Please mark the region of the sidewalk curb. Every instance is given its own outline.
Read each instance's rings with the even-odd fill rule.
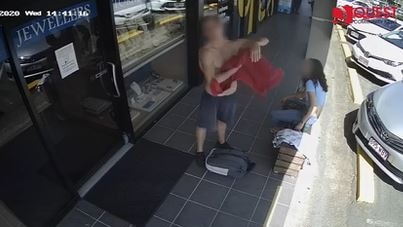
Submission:
[[[358,75],[355,69],[348,67],[348,73],[350,81],[352,93],[352,98],[354,103],[357,104],[361,104],[364,100],[364,98],[361,86],[359,82]],[[352,53],[349,46],[346,42],[347,42],[345,37],[344,30],[339,25],[335,27],[337,27],[337,31],[340,39],[341,44],[345,57],[348,58],[352,56]]]
[[[277,186],[273,201],[269,209],[267,218],[264,224],[264,226],[271,226],[272,219],[276,208],[277,206],[281,191],[282,191],[282,186],[280,185],[281,186]]]
[[[362,89],[359,82],[358,75],[355,69],[351,68],[348,68],[348,72],[351,86],[352,89],[353,101],[355,104],[359,104],[360,105],[364,100]]]
[[[356,201],[359,202],[373,203],[375,195],[374,188],[375,188],[374,181],[373,164],[362,149],[357,145],[357,170]],[[360,84],[358,76],[357,71],[353,68],[348,67],[348,73],[351,86],[353,102],[356,104],[360,105],[364,100],[363,92]],[[346,42],[344,31],[340,26],[337,30],[345,57],[348,58],[352,56],[352,53],[350,47]]]
[[[375,197],[375,192],[374,188],[375,188],[373,168],[373,163],[371,160],[361,148],[358,144],[357,149],[357,187],[356,198],[357,202],[359,202],[374,203]]]

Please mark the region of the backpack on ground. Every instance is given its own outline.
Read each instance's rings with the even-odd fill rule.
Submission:
[[[244,176],[247,173],[255,166],[255,163],[251,162],[246,153],[238,149],[227,149],[213,148],[210,152],[206,158],[205,164],[207,169],[208,170],[217,174],[237,178]]]

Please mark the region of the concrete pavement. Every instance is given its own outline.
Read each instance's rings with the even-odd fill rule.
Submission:
[[[315,159],[317,164],[305,169],[305,179],[299,179],[296,185],[296,189],[285,226],[296,227],[316,226],[321,227],[360,227],[368,226],[391,227],[403,226],[403,197],[402,188],[394,186],[393,182],[374,165],[374,203],[368,203],[356,202],[357,174],[356,161],[357,157],[355,141],[351,132],[351,125],[355,118],[358,105],[353,103],[351,86],[348,76],[348,70],[338,34],[334,30],[325,69],[328,78],[329,88],[328,100],[317,130],[321,136]],[[361,70],[357,70],[358,74],[358,82],[364,96],[383,85]]]

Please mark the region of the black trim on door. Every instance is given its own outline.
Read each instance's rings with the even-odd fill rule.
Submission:
[[[112,1],[107,1],[97,0],[98,9],[104,16],[100,17],[104,26],[101,27],[103,34],[104,38],[104,42],[110,44],[106,50],[105,48],[106,56],[110,58],[105,61],[113,63],[115,67],[116,73],[117,90],[119,90],[118,104],[116,107],[118,111],[119,121],[119,127],[123,130],[127,137],[128,141],[133,142],[134,138],[133,133],[133,129],[131,120],[129,110],[123,74],[122,67],[120,59],[118,42],[116,34],[116,29],[115,22],[113,16],[114,15]]]

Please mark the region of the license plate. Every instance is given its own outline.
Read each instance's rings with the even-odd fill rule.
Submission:
[[[357,39],[359,38],[359,34],[357,32],[353,31],[351,31],[350,34],[351,36]]]
[[[367,67],[369,62],[368,59],[363,58],[365,57],[359,56],[358,58],[358,62],[362,64],[366,67]]]
[[[177,8],[184,8],[185,4],[183,3],[174,3],[174,7]]]
[[[386,160],[387,159],[389,155],[387,151],[374,139],[372,138],[370,138],[368,144],[383,160]]]

